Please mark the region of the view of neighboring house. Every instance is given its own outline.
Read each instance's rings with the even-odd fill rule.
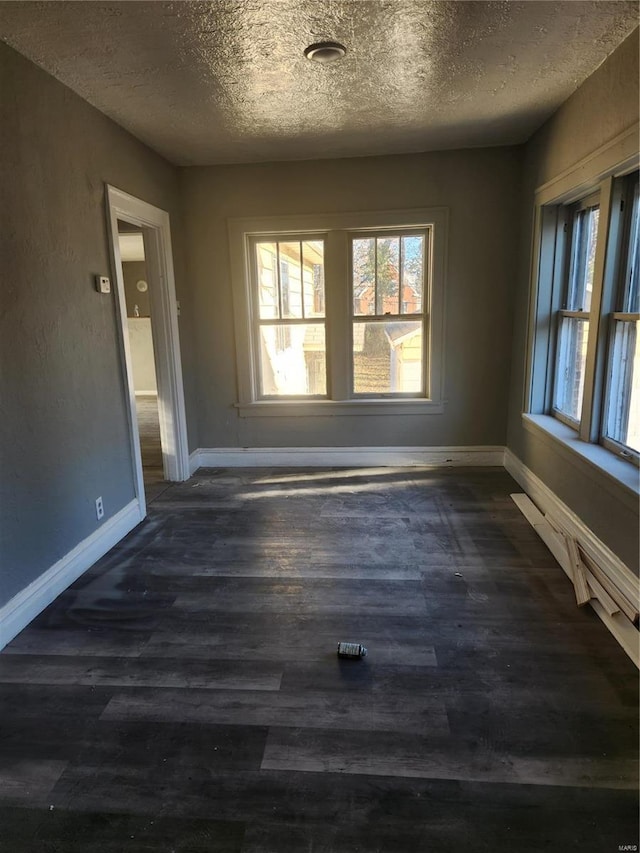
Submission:
[[[424,260],[428,245],[424,234],[352,238],[351,288],[353,303],[352,333],[354,392],[365,395],[420,392],[423,382],[422,359],[424,340],[422,313],[424,286]],[[324,261],[324,241],[319,239],[306,241],[260,241],[255,243],[255,284],[260,346],[257,362],[263,396],[325,395],[326,391],[326,359]]]
[[[323,395],[326,391],[325,367],[326,355],[324,316],[324,248],[322,239],[306,241],[258,242],[255,249],[257,273],[261,353],[259,357],[262,395],[266,396],[279,395]]]
[[[425,234],[357,238],[352,241],[353,348],[354,387],[357,393],[367,394],[420,392],[423,382],[422,364],[424,340],[422,315],[425,286],[425,253],[429,244]],[[403,319],[410,315],[416,318],[409,321]]]

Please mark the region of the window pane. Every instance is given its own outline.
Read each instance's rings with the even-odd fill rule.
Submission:
[[[304,314],[306,318],[324,317],[325,313],[324,253],[324,244],[322,240],[306,241],[302,243],[303,254],[304,302]]]
[[[278,242],[280,269],[281,311],[280,319],[289,319],[294,318],[299,319],[303,317],[302,308],[301,244],[298,240],[293,242]]]
[[[380,315],[385,314],[400,314],[399,291],[399,237],[386,237],[377,239],[376,292],[376,313]]]
[[[352,244],[352,274],[353,296],[353,311],[355,316],[375,314],[375,238],[369,238],[365,239],[353,239]]]
[[[638,338],[638,321],[615,321],[612,351],[610,356],[608,406],[605,422],[605,435],[618,442],[640,452],[640,350]]]
[[[424,236],[408,236],[402,238],[402,299],[401,314],[422,313],[422,308],[424,272],[423,268],[424,250]]]
[[[588,320],[562,317],[558,341],[557,368],[555,386],[554,407],[574,420],[579,421],[582,405],[588,331]]]
[[[259,296],[259,314],[261,319],[279,318],[278,295],[277,252],[275,242],[262,242],[256,244],[256,255]]]
[[[589,311],[593,286],[594,265],[599,217],[599,208],[595,207],[578,212],[574,218],[569,282],[566,309],[576,311]]]
[[[356,321],[353,325],[353,358],[354,394],[418,393],[422,392],[423,334],[421,321],[405,322],[394,321],[372,323]]]
[[[326,348],[324,323],[285,325],[281,324],[264,324],[260,326],[260,360],[261,392],[262,396],[279,395],[326,395]]]
[[[621,311],[631,313],[640,313],[640,204],[638,183],[636,182],[633,197],[629,239],[629,245],[625,275],[624,299]]]

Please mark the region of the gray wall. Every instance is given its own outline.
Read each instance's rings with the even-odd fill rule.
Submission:
[[[523,429],[521,416],[523,395],[533,209],[535,189],[574,165],[638,121],[638,34],[636,30],[534,136],[527,145],[523,180],[522,239],[517,285],[508,434],[508,447],[551,489],[631,568],[638,572],[638,550],[639,530],[637,504],[624,499],[622,490],[594,475],[592,468],[577,458],[572,463],[549,442],[540,439]]]
[[[112,274],[109,258],[104,200],[104,181],[171,212],[178,286],[182,264],[177,174],[167,163],[59,83],[0,42],[2,156],[4,166],[0,256],[2,264],[0,315],[0,600],[1,606],[98,528],[93,500],[102,494],[106,520],[134,498],[123,379],[118,351],[114,295],[99,295],[93,288],[93,274]],[[189,351],[183,355],[189,371]]]
[[[512,314],[512,295],[516,261],[520,167],[519,149],[498,148],[399,156],[186,169],[182,172],[191,306],[196,322],[199,439],[201,447],[286,446],[500,445],[505,443]],[[446,205],[450,210],[445,357],[445,397],[448,401],[445,414],[398,417],[351,416],[312,418],[240,418],[234,408],[237,397],[227,223],[228,217],[342,212],[425,207]]]

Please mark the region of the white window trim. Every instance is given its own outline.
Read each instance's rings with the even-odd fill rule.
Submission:
[[[397,392],[378,394],[355,391],[354,361],[353,356],[354,329],[357,324],[385,322],[387,314],[376,312],[372,314],[355,314],[354,309],[353,280],[353,241],[359,238],[372,238],[375,242],[378,238],[419,235],[424,239],[422,260],[424,273],[423,281],[422,310],[418,313],[404,315],[399,311],[388,319],[397,322],[420,322],[424,338],[429,339],[429,329],[432,283],[432,265],[433,229],[429,226],[418,228],[410,228],[404,227],[392,229],[366,230],[356,230],[348,232],[349,260],[349,292],[350,296],[349,315],[350,320],[349,329],[351,353],[349,361],[350,371],[349,378],[353,400],[383,400],[387,398],[395,400],[431,400],[429,349],[422,356],[422,386],[419,393],[411,392]],[[402,293],[402,283],[399,278],[399,289]]]
[[[568,263],[560,276],[557,292],[552,294],[552,301],[561,300],[555,309],[554,325],[555,353],[553,359],[549,359],[550,372],[548,378],[550,386],[548,394],[551,398],[551,409],[554,416],[578,432],[583,440],[588,441],[593,429],[592,425],[594,372],[596,368],[593,340],[598,338],[601,313],[601,304],[604,285],[606,250],[610,217],[612,178],[610,177],[596,191],[581,199],[575,206],[579,210],[585,210],[597,205],[600,212],[597,237],[598,249],[596,253],[592,287],[591,306],[589,310],[568,310],[561,305],[568,294],[569,284],[567,280],[570,272]],[[561,339],[559,321],[562,316],[588,321],[589,327],[589,343],[587,348],[582,409],[579,418],[575,419],[568,413],[554,406],[557,390],[559,355],[556,348]],[[568,213],[569,232],[573,227],[574,211]],[[553,250],[557,251],[558,242],[556,237]],[[564,253],[560,253],[562,262],[565,266]]]
[[[273,217],[253,217],[228,220],[238,379],[238,412],[242,417],[283,416],[388,415],[443,414],[445,290],[448,226],[448,208],[436,208]],[[431,293],[428,328],[428,347],[424,355],[429,368],[429,398],[353,398],[349,393],[351,298],[349,287],[349,236],[353,231],[432,228],[431,268]],[[292,235],[325,235],[326,243],[330,248],[326,255],[325,268],[328,388],[331,397],[327,399],[260,399],[255,364],[251,309],[251,286],[249,242],[252,237]],[[331,293],[334,281],[342,282],[343,286]]]
[[[610,195],[611,179],[623,176],[639,168],[638,137],[640,125],[636,123],[628,129],[577,164],[538,188],[535,192],[530,274],[529,315],[525,353],[525,378],[522,411],[523,426],[528,430],[544,435],[570,459],[586,461],[604,474],[607,479],[625,487],[635,500],[640,492],[637,468],[603,445],[595,442],[594,430],[601,428],[599,423],[584,423],[579,433],[550,414],[554,364],[552,343],[553,335],[552,325],[556,307],[552,303],[552,296],[539,288],[539,279],[556,276],[557,251],[542,253],[544,231],[548,229],[558,230],[552,205],[566,205],[586,197],[609,180],[608,189]],[[592,372],[596,367],[590,364],[589,368]],[[601,278],[605,271],[598,271]]]
[[[280,244],[287,242],[301,242],[299,234],[286,234],[279,233],[264,235],[247,235],[246,244],[248,256],[247,260],[249,275],[247,298],[250,306],[248,310],[250,318],[250,339],[253,346],[259,338],[261,324],[276,324],[287,327],[302,323],[322,325],[327,339],[327,326],[326,309],[323,317],[313,316],[307,318],[297,317],[283,317],[266,318],[260,317],[259,305],[251,303],[252,297],[250,291],[251,283],[258,281],[258,274],[256,254],[256,246],[263,242],[274,242]],[[252,367],[255,397],[254,402],[259,403],[267,403],[287,401],[300,402],[300,397],[290,398],[273,395],[261,394],[258,389],[262,386],[261,367],[258,359],[254,357],[252,361]],[[305,231],[304,236],[305,240],[323,242],[323,254],[326,258],[326,233],[311,234]],[[323,395],[309,395],[302,402],[323,401],[327,398]]]

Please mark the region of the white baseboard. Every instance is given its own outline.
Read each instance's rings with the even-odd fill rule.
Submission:
[[[506,448],[504,462],[506,469],[543,513],[547,514],[569,534],[578,541],[585,555],[593,560],[624,594],[630,602],[637,602],[640,598],[640,580],[593,532],[589,527],[510,450]],[[616,623],[593,599],[591,603],[602,620],[627,651],[629,643],[626,637],[624,643],[616,628]],[[637,661],[637,643],[634,657]]]
[[[501,446],[480,446],[476,447],[299,447],[277,448],[200,448],[190,455],[190,466],[191,474],[201,467],[362,467],[419,466],[503,466],[505,448]]]
[[[58,561],[33,582],[22,590],[0,609],[0,650],[9,642],[71,584],[116,544],[142,520],[139,503],[137,498],[128,504]]]
[[[142,396],[148,396],[157,397],[158,395],[157,389],[150,390],[135,390],[135,397]]]

